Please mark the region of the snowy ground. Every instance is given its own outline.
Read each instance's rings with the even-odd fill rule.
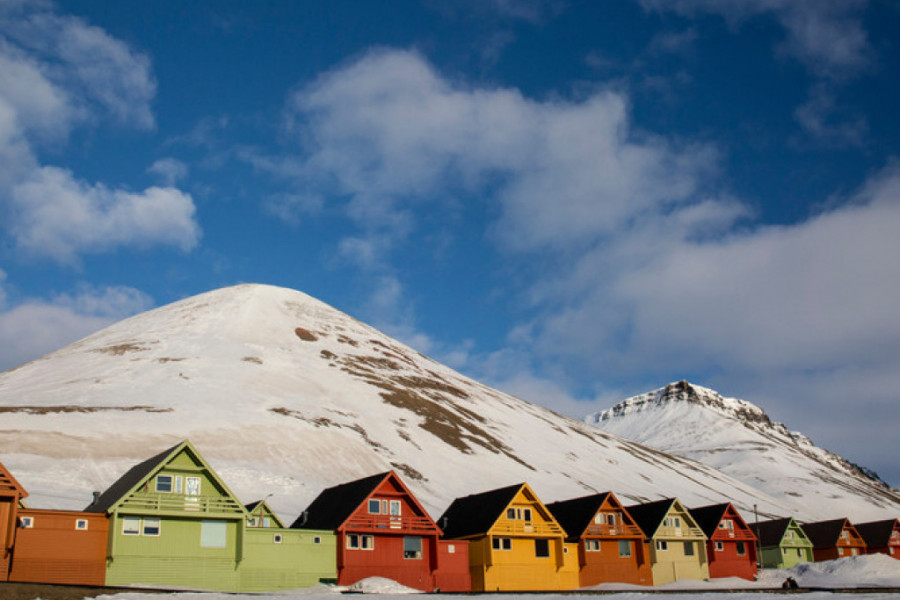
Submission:
[[[615,600],[651,600],[657,595],[645,593],[649,589],[656,591],[672,591],[664,597],[673,600],[685,600],[698,597],[694,592],[703,591],[702,600],[783,600],[785,596],[776,593],[768,594],[759,590],[778,589],[787,577],[793,577],[801,588],[884,588],[900,589],[900,561],[884,555],[845,558],[821,563],[808,563],[786,570],[764,570],[756,582],[736,578],[720,579],[709,581],[681,581],[651,588],[617,584],[606,584],[586,589],[585,597],[593,591],[613,593]],[[291,598],[306,600],[337,600],[339,594],[348,588],[320,586],[301,590],[264,594],[234,594],[189,592],[174,594],[160,594],[141,592],[102,596],[101,600],[284,600]],[[379,595],[380,600],[400,599],[408,600],[408,594],[417,592],[386,579],[370,578],[351,586],[350,591]],[[844,598],[859,600],[882,598],[899,598],[897,593],[864,593],[813,591],[802,595],[802,600],[840,600]],[[578,591],[565,594],[502,594],[505,600],[550,600],[564,598],[568,600],[578,595]],[[469,596],[448,594],[440,596],[448,600],[461,600]]]

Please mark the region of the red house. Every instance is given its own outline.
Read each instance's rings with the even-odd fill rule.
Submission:
[[[749,580],[754,580],[757,573],[757,559],[756,536],[731,503],[725,503],[689,509],[697,524],[708,538],[707,544],[710,578],[740,577]]]
[[[468,543],[459,541],[441,541],[442,532],[395,472],[391,471],[325,489],[290,527],[302,529],[334,530],[337,537],[338,585],[349,585],[368,577],[384,577],[423,591],[470,591]]]
[[[22,499],[28,496],[25,490],[1,462],[0,465],[0,581],[7,581],[15,539],[18,520],[18,512]]]
[[[578,543],[579,587],[586,587],[608,582],[620,582],[645,585],[652,585],[652,574],[649,559],[649,549],[644,534],[611,491],[598,494],[547,504],[546,506],[567,533],[566,542]]]
[[[900,520],[896,519],[891,519],[887,520],[856,524],[856,530],[862,538],[866,545],[867,554],[873,554],[880,553],[889,555],[896,559],[900,560]]]
[[[832,520],[804,524],[800,525],[813,545],[814,562],[820,562],[839,558],[866,554],[866,544],[848,518],[841,518]]]

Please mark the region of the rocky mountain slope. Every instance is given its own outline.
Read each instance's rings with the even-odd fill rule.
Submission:
[[[777,498],[704,464],[654,450],[491,389],[433,361],[372,328],[301,292],[268,286],[242,285],[206,293],[132,317],[35,361],[0,374],[0,458],[31,493],[30,506],[80,508],[89,503],[92,490],[102,490],[129,467],[186,437],[192,441],[245,503],[263,497],[290,522],[323,487],[395,468],[434,515],[439,515],[454,497],[527,480],[545,502],[611,489],[629,503],[675,495],[691,506],[732,499],[744,511],[757,504],[762,515],[800,514],[811,519],[833,514],[828,500],[815,507],[787,494]],[[886,509],[859,494],[858,520]]]
[[[864,515],[878,516],[881,508],[887,517],[896,513],[900,495],[870,473],[835,454],[816,446],[803,434],[791,431],[783,424],[772,421],[762,409],[744,400],[724,397],[712,390],[682,381],[626,400],[605,411],[589,415],[585,420],[603,431],[616,434],[668,453],[702,462],[773,496],[805,505],[822,508],[815,511],[829,518],[847,516],[858,521],[868,519]],[[870,508],[860,509],[860,498],[866,498]]]

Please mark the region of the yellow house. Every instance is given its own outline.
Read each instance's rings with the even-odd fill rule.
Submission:
[[[707,537],[690,514],[676,497],[659,501],[629,506],[627,510],[645,534],[650,548],[650,559],[654,585],[659,585],[682,579],[693,579],[704,580],[710,578],[706,545]]]
[[[443,531],[445,539],[469,540],[469,561],[472,591],[554,591],[578,588],[577,544],[565,542],[566,533],[526,483],[516,485],[455,499],[438,522]]]

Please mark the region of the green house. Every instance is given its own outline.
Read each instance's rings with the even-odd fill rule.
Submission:
[[[188,440],[183,442],[135,466],[95,499],[85,511],[106,513],[110,521],[106,584],[112,586],[125,585],[224,591],[270,591],[311,585],[322,579],[334,578],[336,569],[332,534],[323,531],[317,540],[288,538],[290,531],[275,527],[250,531],[248,525],[252,516]]]
[[[774,568],[781,569],[790,568],[800,563],[813,561],[813,545],[798,523],[792,517],[753,523],[751,527],[759,540],[760,551],[759,556],[760,563],[763,568]]]

